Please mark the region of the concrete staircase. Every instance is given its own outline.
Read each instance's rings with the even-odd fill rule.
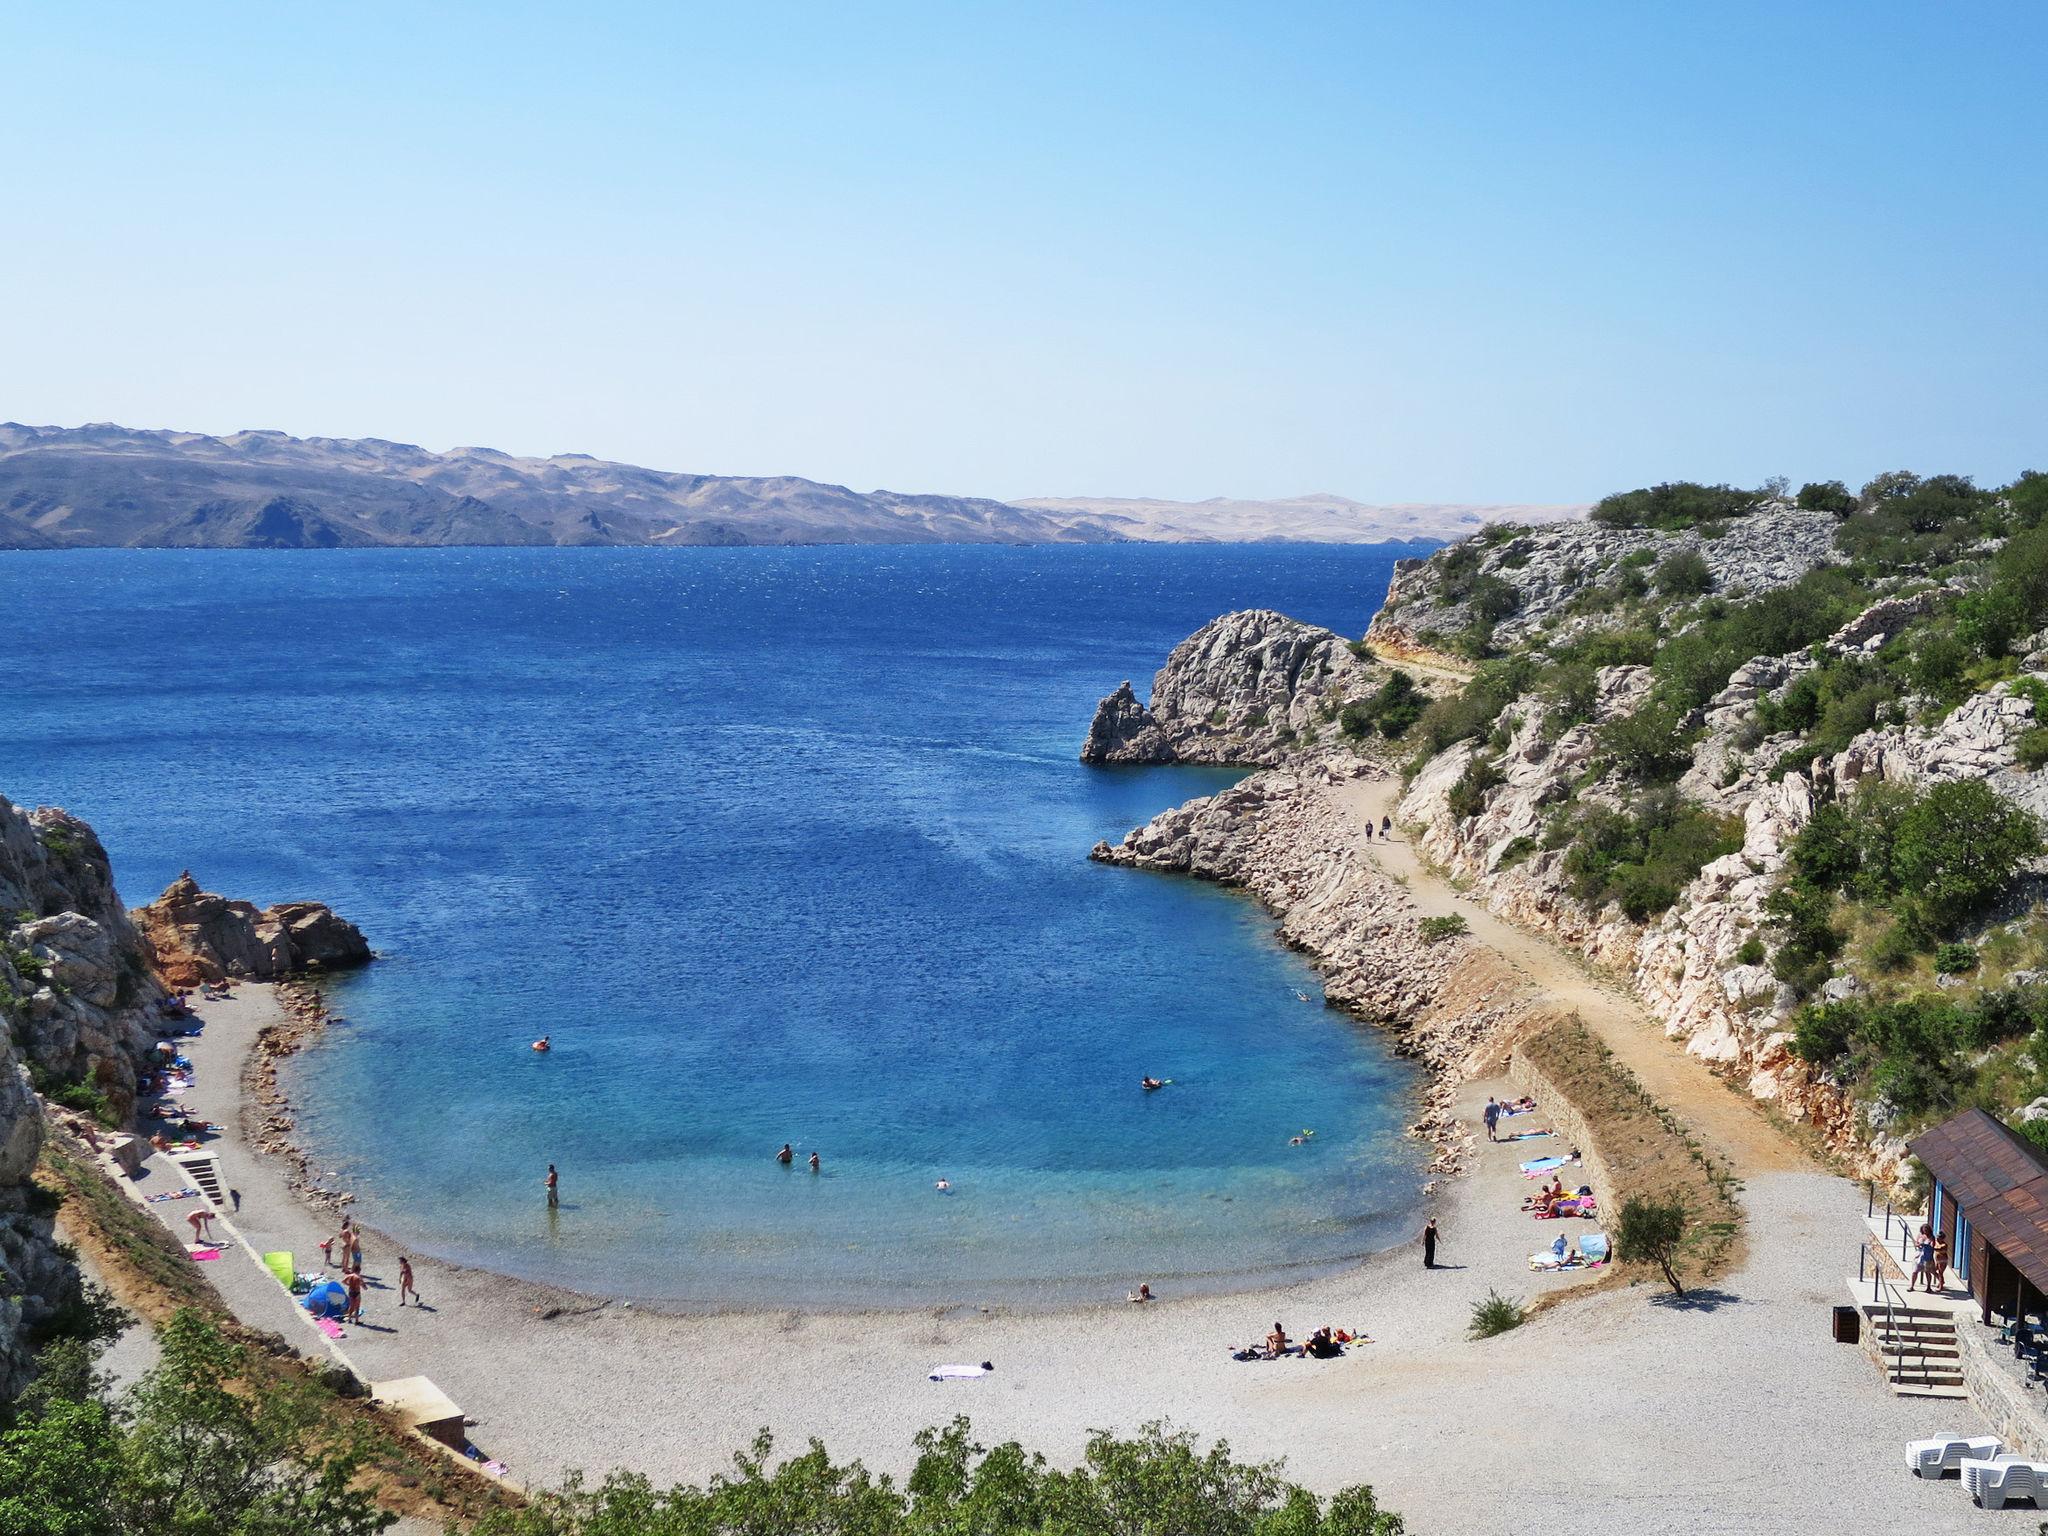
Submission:
[[[1894,1304],[1863,1307],[1883,1368],[1894,1393],[1903,1396],[1962,1399],[1967,1396],[1960,1362],[1953,1312],[1942,1308]]]
[[[214,1157],[208,1152],[174,1154],[173,1160],[181,1168],[193,1187],[197,1188],[216,1209],[226,1210],[229,1202],[225,1196]]]

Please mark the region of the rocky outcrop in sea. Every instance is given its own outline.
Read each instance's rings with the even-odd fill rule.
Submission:
[[[308,970],[334,970],[368,963],[373,954],[361,931],[320,902],[289,902],[258,910],[253,904],[204,891],[188,869],[155,901],[134,911],[133,917],[159,974],[173,986],[191,986],[230,979],[274,980]]]
[[[1099,703],[1080,757],[1090,763],[1189,763],[1271,765],[1334,734],[1332,719],[1336,706],[1371,693],[1386,674],[1335,633],[1270,610],[1248,610],[1219,617],[1176,646],[1154,679],[1150,704],[1141,704],[1128,681]]]

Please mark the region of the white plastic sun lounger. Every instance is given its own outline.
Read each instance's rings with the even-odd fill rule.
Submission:
[[[1938,1478],[1958,1469],[1964,1459],[1991,1460],[2003,1453],[2004,1447],[1997,1437],[1970,1437],[1947,1434],[1907,1443],[1906,1458],[1909,1470],[1921,1478]]]
[[[1986,1509],[1997,1509],[2016,1499],[2030,1499],[2038,1506],[2048,1486],[2048,1466],[2015,1456],[2001,1456],[1991,1459],[1964,1458],[1959,1464],[1964,1486],[1976,1504]]]

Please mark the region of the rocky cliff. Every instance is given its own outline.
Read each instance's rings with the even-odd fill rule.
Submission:
[[[1272,764],[1334,733],[1332,717],[1340,704],[1370,693],[1386,674],[1336,633],[1269,610],[1248,610],[1219,617],[1176,646],[1154,679],[1149,706],[1140,704],[1128,681],[1100,702],[1080,756],[1091,763],[1160,763]]]
[[[31,1181],[43,1140],[44,1122],[30,1077],[11,1041],[0,1033],[0,1403],[12,1402],[32,1375],[34,1343],[42,1327],[79,1299],[80,1277],[67,1251],[58,1243],[53,1230],[54,1206]]]
[[[53,1236],[49,1205],[30,1182],[45,1132],[37,1082],[54,1091],[76,1089],[98,1098],[113,1114],[126,1115],[135,1100],[137,1067],[157,1038],[150,1022],[165,993],[150,973],[137,936],[115,892],[106,855],[91,827],[58,809],[27,812],[0,798],[0,923],[6,935],[0,953],[0,1148],[0,1401],[10,1400],[27,1378],[36,1331],[77,1298],[80,1277]]]
[[[1619,571],[1635,571],[1645,582],[1671,556],[1691,552],[1703,557],[1714,592],[1751,595],[1789,585],[1817,566],[1839,559],[1832,543],[1838,521],[1828,513],[1785,509],[1737,519],[1710,531],[1615,528],[1587,522],[1488,530],[1432,557],[1398,561],[1387,598],[1367,632],[1367,641],[1390,656],[1458,653],[1475,622],[1490,619],[1493,646],[1506,648],[1546,631],[1564,637],[1608,623],[1605,611],[1586,608],[1586,593]]]
[[[191,986],[230,979],[273,980],[307,970],[331,970],[366,964],[373,956],[361,931],[318,902],[290,902],[259,910],[253,904],[203,891],[188,869],[154,901],[131,914],[159,974],[173,986]]]
[[[0,957],[0,1008],[22,1057],[46,1082],[89,1083],[104,1093],[117,1114],[125,1115],[134,1102],[137,1063],[147,1055],[156,1037],[150,1021],[165,994],[150,970],[147,956],[115,890],[107,857],[90,826],[60,810],[46,807],[28,813],[0,798],[0,923],[6,923],[5,955]]]

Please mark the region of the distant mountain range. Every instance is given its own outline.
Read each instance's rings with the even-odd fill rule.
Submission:
[[[571,454],[536,460],[475,447],[441,453],[379,439],[296,438],[274,431],[246,431],[223,437],[102,424],[65,428],[0,423],[0,548],[131,547],[286,548],[470,545],[722,545],[1259,541],[1367,542],[1453,539],[1492,519],[1545,520],[1581,513],[1581,507],[1366,506],[1328,495],[1269,502],[1051,499],[1018,502],[852,489],[793,477],[731,477],[659,471]]]

